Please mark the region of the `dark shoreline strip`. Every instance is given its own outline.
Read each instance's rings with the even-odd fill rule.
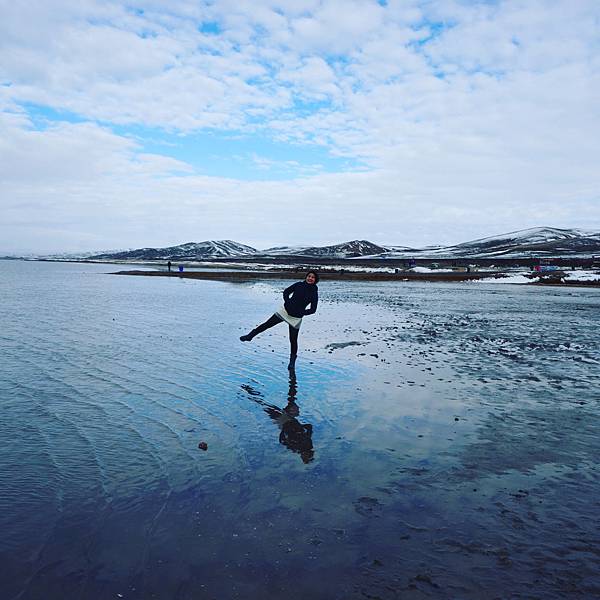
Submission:
[[[183,278],[207,280],[234,281],[247,281],[265,279],[282,279],[295,280],[303,277],[305,271],[191,271],[177,272],[128,270],[108,274],[117,275],[126,275]],[[427,281],[456,282],[476,280],[495,277],[496,272],[480,272],[468,273],[464,272],[450,273],[411,273],[401,272],[397,274],[393,273],[320,272],[321,280],[394,281],[400,282],[407,281]],[[572,287],[600,287],[600,282],[588,282],[556,283],[533,283],[529,285]]]
[[[122,271],[109,274],[188,278],[192,279],[242,281],[262,279],[302,279],[306,271],[184,271],[183,273],[162,271],[142,271],[132,270],[130,271]],[[483,275],[475,273],[442,273],[438,274],[402,273],[397,274],[393,273],[320,272],[320,280],[349,280],[372,281],[400,281],[407,280],[446,281],[462,281],[480,279]]]

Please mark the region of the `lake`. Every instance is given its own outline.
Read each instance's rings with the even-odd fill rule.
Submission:
[[[244,345],[237,339],[280,307],[282,289],[294,280],[238,283],[109,275],[122,266],[12,261],[0,261],[0,532],[0,597],[8,599],[53,599],[406,598],[588,598],[600,595],[600,475],[598,467],[600,452],[600,291],[481,283],[321,282],[319,310],[302,323],[296,378],[287,373],[287,326],[279,325]]]

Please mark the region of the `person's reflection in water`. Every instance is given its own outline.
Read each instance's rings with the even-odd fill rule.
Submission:
[[[312,438],[313,429],[311,424],[300,423],[297,418],[300,412],[296,399],[297,391],[297,382],[295,374],[292,370],[290,374],[287,404],[283,409],[268,403],[259,398],[261,394],[248,385],[241,386],[250,396],[256,402],[262,406],[264,411],[277,423],[280,429],[279,442],[294,452],[299,454],[305,464],[311,462],[314,457]]]

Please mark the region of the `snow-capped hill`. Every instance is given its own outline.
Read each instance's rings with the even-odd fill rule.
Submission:
[[[193,242],[173,248],[180,248],[182,251],[205,257],[224,257],[243,256],[256,253],[256,249],[246,245],[230,240],[219,240],[215,241],[206,241],[197,243]]]
[[[553,242],[559,240],[565,240],[580,237],[585,233],[579,230],[550,228],[551,227],[537,227],[479,239],[460,244],[454,247],[463,247],[476,246],[482,248],[487,247],[521,244],[540,244]]]
[[[404,246],[379,245],[366,240],[354,240],[334,245],[320,247],[312,246],[280,246],[258,251],[252,247],[229,240],[215,240],[200,242],[192,242],[165,248],[146,248],[124,251],[74,255],[69,255],[68,259],[86,258],[108,261],[112,260],[167,261],[199,261],[223,258],[230,259],[249,257],[254,260],[283,259],[287,257],[294,260],[303,259],[377,259],[496,258],[578,257],[582,258],[600,255],[600,233],[576,229],[565,229],[546,227],[536,227],[478,239],[450,246],[432,246],[421,248],[412,248]]]
[[[476,256],[514,254],[543,254],[561,252],[571,253],[577,251],[577,247],[582,245],[584,239],[588,238],[591,232],[573,229],[562,229],[546,227],[539,227],[507,233],[503,235],[485,238],[461,244],[447,249],[457,255],[469,254]],[[587,247],[600,249],[595,241],[591,240],[591,244],[583,244]]]
[[[214,258],[244,256],[257,253],[254,248],[229,240],[191,242],[164,248],[145,248],[121,252],[95,255],[91,258],[101,260],[200,260]]]
[[[299,246],[295,247],[285,246],[278,246],[259,251],[260,256],[270,256],[274,257],[283,256],[297,256],[301,255],[310,247],[306,246]]]
[[[387,252],[387,248],[373,243],[366,240],[355,240],[335,245],[319,247],[281,248],[275,248],[263,251],[261,254],[272,256],[301,256],[312,257],[335,258],[347,258],[377,255],[378,256]]]
[[[385,247],[388,253],[401,252],[399,253],[410,252],[415,251],[415,248],[407,246],[387,245]],[[438,246],[434,247],[438,249]]]
[[[77,252],[71,251],[49,254],[37,254],[31,256],[37,259],[63,261],[74,261],[90,259],[94,258],[97,254],[111,254],[125,251],[122,249],[112,249],[110,250],[101,250]]]
[[[503,258],[525,258],[529,257],[591,255],[600,254],[600,233],[576,229],[563,229],[547,227],[537,227],[474,240],[451,246],[431,246],[418,249],[398,246],[388,246],[388,252],[380,257],[389,259],[470,258],[491,258],[496,257]]]
[[[475,258],[494,257],[525,257],[571,255],[584,252],[593,254],[600,252],[600,234],[577,229],[562,229],[547,227],[537,227],[479,239],[451,246],[434,249],[424,249],[418,254],[436,257],[471,257]]]
[[[423,256],[429,256],[429,254],[436,255],[434,254],[445,247],[441,246],[431,246],[419,249],[410,247],[400,246],[388,246],[388,252],[380,258],[395,259],[417,258]]]

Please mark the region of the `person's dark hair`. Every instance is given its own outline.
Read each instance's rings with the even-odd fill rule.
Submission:
[[[316,271],[312,270],[310,270],[306,273],[305,277],[305,281],[307,276],[308,277],[309,274],[313,274],[315,277],[315,283],[316,285],[319,281],[319,275]]]

